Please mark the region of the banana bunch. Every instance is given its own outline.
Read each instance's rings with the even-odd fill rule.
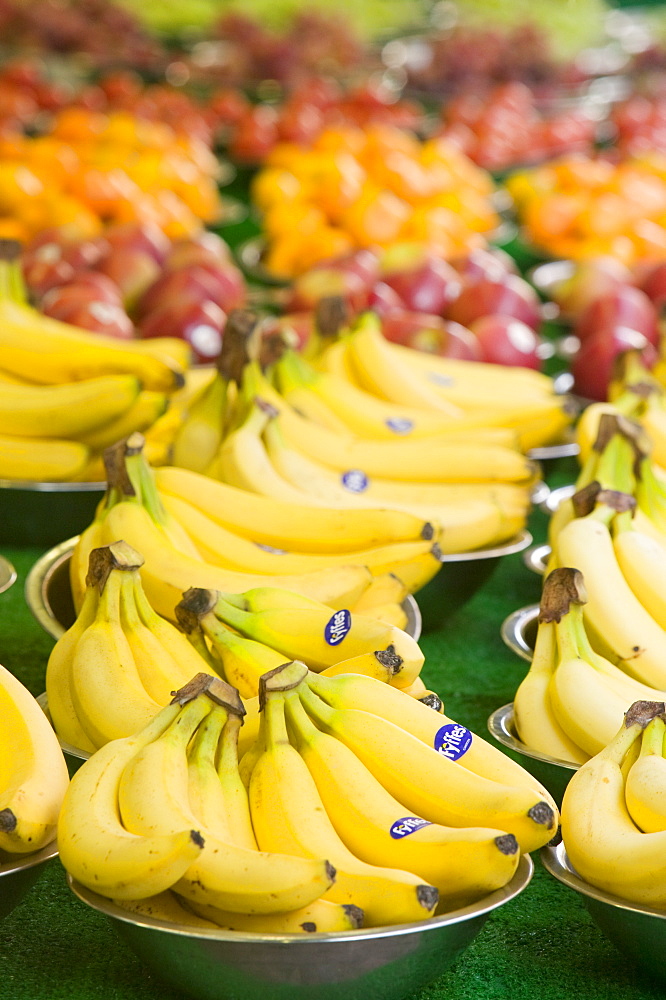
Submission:
[[[625,666],[598,653],[591,643],[584,615],[587,597],[584,576],[575,568],[561,567],[552,570],[544,581],[534,653],[529,670],[518,687],[514,699],[514,715],[516,730],[521,740],[531,748],[563,761],[580,765],[597,753],[611,740],[630,705],[637,700],[655,700],[665,697],[665,692],[648,683],[642,683],[629,673]]]
[[[147,600],[141,581],[142,557],[123,540],[91,551],[83,603],[74,623],[56,642],[47,661],[46,674],[46,691],[51,721],[60,740],[83,751],[92,752],[110,741],[130,735],[145,726],[169,699],[172,693],[197,673],[212,668],[178,628],[158,615]]]
[[[603,423],[615,421],[616,430],[600,454],[597,478],[575,493],[567,510],[554,514],[550,535],[552,551],[549,566],[576,567],[583,575],[587,596],[584,611],[585,625],[594,649],[640,683],[659,689],[666,689],[666,619],[662,588],[666,577],[666,485],[656,474],[651,458],[636,447],[636,440],[625,434],[615,418],[606,416]]]
[[[272,587],[257,587],[238,595],[190,587],[175,610],[178,625],[205,657],[209,655],[216,672],[238,690],[242,698],[258,696],[261,677],[289,660],[299,659],[313,670],[331,676],[350,672],[368,675],[401,688],[418,697],[429,696],[420,675],[425,658],[417,642],[400,627],[344,609],[335,610],[321,603],[286,590]]]
[[[144,557],[141,574],[148,600],[159,614],[174,621],[174,609],[190,586],[237,594],[263,585],[290,590],[313,600],[388,620],[401,627],[405,624],[402,600],[433,577],[442,565],[433,525],[406,511],[366,509],[355,511],[281,504],[234,489],[192,472],[175,469],[152,470],[142,455],[143,439],[138,433],[106,452],[108,489],[94,519],[77,540],[70,564],[71,587],[76,609],[81,608],[90,551],[122,538]]]
[[[664,701],[639,700],[629,706],[616,731],[605,746],[580,767],[570,780],[563,797],[561,817],[562,836],[569,859],[580,876],[593,885],[623,899],[660,909],[666,906],[666,815],[664,811],[666,766],[663,756],[664,716]]]
[[[527,772],[460,726],[445,728],[438,750],[385,717],[358,709],[331,708],[336,695],[378,708],[385,684],[351,673],[328,679],[293,660],[264,674],[253,711],[252,734],[241,742],[247,716],[236,689],[204,672],[194,677],[137,734],[110,742],[91,756],[74,775],[60,813],[57,839],[62,862],[73,877],[131,911],[188,926],[274,933],[333,931],[418,921],[468,903],[508,883],[516,868],[521,851],[546,842],[557,828],[558,813]],[[390,689],[389,708],[424,736],[433,720],[442,718],[396,689]],[[366,761],[356,744],[358,727],[368,727]],[[477,769],[487,766],[488,778],[458,763],[469,755]],[[402,788],[400,796],[386,785],[386,773]]]
[[[190,360],[187,344],[173,339],[123,341],[90,333],[40,314],[26,302],[13,241],[2,241],[0,265],[0,477],[9,480],[53,481],[77,481],[103,478],[102,450],[130,433],[148,429],[166,412],[172,394],[182,383]]]
[[[488,424],[484,411],[459,420],[421,409],[424,433],[410,434],[415,422],[396,406],[355,389],[347,382],[330,394],[346,402],[347,415],[358,413],[359,419],[345,423],[298,372],[307,363],[288,350],[270,366],[270,379],[249,350],[240,364],[238,350],[232,367],[223,365],[205,394],[185,417],[174,446],[173,463],[250,493],[303,507],[367,508],[406,511],[441,527],[440,548],[445,554],[469,551],[510,539],[525,526],[538,469],[517,446],[515,428]],[[374,422],[384,433],[370,433],[363,422],[367,412],[381,410]],[[348,339],[372,329],[374,320],[370,313]],[[326,377],[311,367],[313,385]],[[371,405],[363,406],[353,394],[367,395]],[[561,411],[562,403],[553,396],[548,405]],[[490,381],[486,379],[485,394],[491,395]],[[408,370],[398,358],[395,366]],[[233,339],[225,329],[225,343]]]
[[[0,665],[0,859],[6,853],[12,855],[36,852],[54,841],[60,808],[69,783],[69,776],[64,756],[46,716],[33,696],[16,677]]]

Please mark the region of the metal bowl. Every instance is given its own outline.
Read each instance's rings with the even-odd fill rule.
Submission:
[[[25,583],[25,598],[31,613],[44,630],[56,640],[76,621],[76,613],[72,598],[69,574],[70,559],[79,536],[73,536],[48,551],[36,561],[28,572]],[[414,639],[418,640],[422,630],[422,618],[420,609],[413,595],[408,595],[402,603],[408,620],[405,629]]]
[[[10,855],[0,852],[0,920],[8,915],[20,902],[42,873],[42,865],[58,854],[55,841],[38,851],[25,855]]]
[[[133,951],[157,975],[196,1000],[296,1000],[401,1000],[441,976],[479,932],[492,911],[513,899],[528,886],[534,867],[528,854],[523,856],[511,882],[474,904],[422,922],[341,933],[287,934],[257,934],[189,928],[130,913],[68,878],[69,885],[79,899],[108,918]]]
[[[58,483],[0,480],[0,543],[9,543],[13,546],[34,546],[43,547],[52,545],[64,537],[68,537],[84,530],[93,520],[96,508],[106,489],[106,483],[97,482],[67,483]]]
[[[539,604],[533,604],[521,608],[513,612],[505,618],[500,627],[500,635],[505,644],[517,655],[526,661],[531,662],[533,655],[538,626]]]
[[[530,748],[519,739],[515,730],[513,702],[496,709],[487,720],[488,731],[495,741],[499,743],[508,756],[520,764],[536,778],[551,794],[560,807],[565,788],[574,772],[578,769],[578,765],[568,761],[558,759]]]
[[[523,554],[523,561],[526,567],[538,575],[545,575],[548,562],[551,552],[551,547],[546,543],[532,546],[525,550]]]
[[[551,515],[557,510],[561,503],[573,496],[576,491],[576,486],[572,483],[550,490],[549,492],[538,505],[541,511],[546,514]]]
[[[666,982],[666,910],[660,910],[622,899],[605,892],[589,884],[578,875],[569,861],[564,844],[541,848],[540,859],[548,872],[570,889],[580,894],[591,917],[606,937],[642,971]]]
[[[424,630],[438,628],[454,613],[470,600],[473,595],[489,580],[502,558],[525,550],[532,543],[532,535],[525,529],[512,539],[500,545],[472,551],[442,556],[442,567],[434,578],[418,592],[418,601]]]

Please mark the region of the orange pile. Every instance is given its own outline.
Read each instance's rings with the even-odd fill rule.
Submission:
[[[487,242],[486,236],[499,224],[492,200],[495,185],[487,172],[476,166],[445,139],[435,138],[423,141],[396,127],[376,124],[361,128],[349,125],[326,129],[308,149],[287,142],[276,146],[255,178],[252,187],[252,198],[262,214],[267,247],[264,263],[269,272],[287,277],[295,276],[321,260],[345,254],[360,247],[386,247],[397,242],[423,243],[448,260]]]
[[[548,164],[515,173],[505,183],[514,200],[525,241],[552,256],[577,260],[610,255],[631,266],[642,263],[666,259],[666,154],[653,151],[615,163],[602,157],[573,155]]]
[[[123,110],[104,114],[79,108],[69,108],[56,115],[49,133],[35,137],[6,133],[0,139],[0,237],[26,241],[46,228],[66,225],[81,239],[98,234],[107,224],[135,221],[156,223],[171,239],[197,232],[206,223],[213,223],[220,216],[221,206],[216,180],[218,168],[214,155],[204,142],[159,123],[142,120]]]

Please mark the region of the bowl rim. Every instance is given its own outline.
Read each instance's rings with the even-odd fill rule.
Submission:
[[[546,543],[530,546],[523,554],[523,561],[526,567],[531,571],[539,575],[543,576],[546,571],[547,562],[551,552],[551,546]]]
[[[539,509],[545,514],[552,515],[563,501],[573,496],[576,491],[576,483],[570,483],[550,490],[548,494],[539,505]]]
[[[106,482],[89,481],[81,482],[54,481],[11,480],[0,478],[0,489],[13,489],[19,491],[42,492],[70,492],[74,493],[81,492],[105,492],[107,488]]]
[[[29,609],[40,626],[56,641],[65,633],[66,629],[58,620],[48,602],[45,592],[47,583],[52,574],[70,558],[80,536],[76,535],[51,548],[38,558],[28,571],[24,586],[24,596]],[[408,626],[406,630],[415,641],[419,641],[423,627],[422,614],[414,594],[407,594],[401,603],[408,617]]]
[[[0,861],[0,878],[18,873],[27,870],[45,862],[58,855],[58,850],[55,837],[51,842],[37,851],[25,854],[10,855],[11,861]]]
[[[540,849],[539,855],[541,863],[551,875],[566,886],[595,901],[619,909],[631,912],[655,917],[664,920],[666,919],[666,909],[659,909],[621,898],[596,887],[587,882],[575,871],[568,857],[564,843],[560,841],[557,845],[547,845]]]
[[[81,761],[87,760],[92,754],[92,752],[86,751],[60,739],[56,734],[57,739],[63,754]],[[48,700],[46,692],[42,692],[36,699],[42,710],[51,724],[52,722],[48,706]]]
[[[511,539],[501,544],[475,550],[449,554],[442,554],[441,563],[480,561],[521,552],[533,542],[533,535],[525,528]]]
[[[353,940],[354,941],[403,936],[415,933],[435,930],[460,923],[489,913],[519,895],[530,883],[534,870],[534,863],[529,854],[521,854],[517,868],[512,877],[506,885],[490,893],[477,902],[442,915],[411,923],[349,930],[341,932],[317,932],[309,934],[244,932],[192,927],[172,923],[157,918],[130,912],[82,885],[67,872],[67,882],[70,889],[81,901],[110,918],[147,929],[160,930],[179,936],[239,944],[276,943],[292,945]]]
[[[533,650],[525,641],[523,637],[523,629],[526,623],[531,622],[538,616],[540,605],[535,603],[521,607],[508,615],[503,621],[500,627],[500,636],[507,647],[524,660],[531,662],[533,655]]]
[[[488,731],[494,739],[502,745],[523,755],[550,765],[554,765],[574,772],[578,770],[579,765],[538,751],[529,747],[517,738],[513,731],[514,725],[514,704],[510,702],[494,711],[488,718],[487,723]]]

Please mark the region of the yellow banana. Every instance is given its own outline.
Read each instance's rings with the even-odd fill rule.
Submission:
[[[149,838],[133,834],[122,825],[118,813],[118,790],[121,776],[127,763],[140,748],[159,736],[181,712],[181,705],[175,702],[162,709],[139,733],[108,743],[85,761],[73,776],[64,798],[58,821],[57,840],[60,859],[66,870],[82,884],[107,897],[120,900],[146,898],[162,892],[171,887],[186,871],[202,849],[203,841],[196,829],[187,824],[174,833]]]
[[[330,858],[336,870],[336,880],[324,897],[330,901],[361,906],[367,926],[379,926],[425,920],[434,913],[438,898],[437,889],[404,870],[372,865],[362,861],[347,849],[335,830],[323,807],[316,785],[299,753],[287,740],[283,702],[279,692],[266,697],[263,719],[265,747],[253,767],[249,784],[249,797],[253,825],[259,846],[264,850],[279,851],[306,858],[316,857],[323,849]]]
[[[216,455],[223,439],[227,390],[227,380],[218,372],[213,379],[185,411],[173,440],[172,461],[173,465],[197,472],[204,473]]]
[[[132,405],[114,420],[109,420],[100,426],[88,432],[75,435],[93,451],[100,452],[133,433],[146,431],[166,412],[169,406],[169,397],[167,393],[147,390],[141,390]]]
[[[401,363],[418,372],[431,376],[436,374],[440,376],[439,383],[444,386],[451,382],[465,390],[483,392],[489,388],[504,397],[515,402],[516,394],[519,393],[526,398],[547,396],[553,394],[553,379],[543,372],[521,366],[502,366],[498,372],[496,364],[480,362],[469,363],[458,359],[445,357],[389,342],[389,350]]]
[[[592,885],[621,898],[649,906],[665,907],[666,903],[666,832],[644,833],[633,822],[626,806],[622,762],[652,716],[663,712],[664,704],[638,702],[632,706],[617,733],[602,750],[579,768],[571,778],[563,796],[561,820],[562,836],[569,860],[580,876]]]
[[[640,745],[639,755],[628,768],[625,777],[625,798],[628,811],[635,824],[645,833],[659,832],[666,830],[666,762],[663,753],[666,724],[662,716],[655,716],[643,730],[640,741],[636,741],[636,746]]]
[[[0,665],[0,850],[15,854],[25,854],[39,850],[55,840],[58,816],[69,781],[68,769],[56,736],[48,720],[37,701],[20,680],[4,667]]]
[[[140,917],[146,917],[169,924],[200,930],[218,930],[220,926],[211,920],[198,915],[194,911],[182,904],[177,895],[168,889],[162,892],[144,899],[132,900],[114,899],[113,902],[124,910]]]
[[[318,698],[308,686],[304,685],[300,694],[307,712],[322,729],[346,743],[393,796],[415,815],[441,825],[465,827],[490,825],[515,836],[523,852],[532,851],[548,842],[557,829],[558,817],[556,809],[536,792],[521,785],[512,786],[481,777],[425,744],[397,725],[379,716],[357,709],[334,709]]]
[[[373,607],[393,603],[401,604],[409,594],[409,590],[401,579],[393,571],[375,576],[364,593],[360,597],[351,610],[360,614],[367,613],[372,614]]]
[[[633,520],[626,520],[631,514],[616,515],[612,526],[614,551],[621,571],[632,592],[641,604],[662,629],[666,628],[666,546],[651,534],[641,530]]]
[[[15,481],[42,482],[68,482],[76,479],[85,469],[90,457],[90,449],[79,441],[37,437],[29,438],[0,434],[0,479]]]
[[[404,805],[391,796],[359,759],[343,742],[322,732],[314,726],[302,707],[297,691],[287,693],[285,704],[290,737],[308,768],[333,826],[349,850],[366,863],[409,871],[438,888],[440,910],[463,906],[507,883],[515,871],[520,854],[517,840],[510,834],[484,827],[456,828],[430,823],[418,817],[405,815]]]
[[[298,505],[233,487],[184,470],[165,467],[155,470],[155,481],[162,496],[172,496],[190,504],[218,523],[255,542],[296,551],[342,553],[401,541],[435,540],[435,532],[432,525],[418,516],[404,512],[384,509],[347,511],[339,508],[316,508],[302,502]]]
[[[202,917],[214,922],[215,925],[224,929],[247,933],[270,934],[319,933],[338,933],[344,931],[357,929],[363,926],[363,912],[359,907],[349,904],[339,904],[318,898],[307,906],[284,913],[266,914],[241,914],[224,911],[219,908],[189,901],[189,906]]]
[[[239,732],[244,720],[240,713],[230,713],[223,729],[218,749],[217,764],[218,781],[222,792],[228,824],[233,842],[239,846],[251,849],[258,849],[252,825],[247,790],[239,774],[238,745]]]
[[[220,838],[203,826],[204,846],[199,856],[172,887],[185,898],[241,913],[280,912],[301,907],[320,897],[333,881],[334,869],[320,856],[308,859],[242,848]],[[149,836],[172,833],[184,824],[198,826],[189,805],[188,782],[187,743],[213,705],[205,694],[185,705],[179,716],[161,736],[140,748],[124,767],[118,790],[119,809],[125,826],[133,832]]]

